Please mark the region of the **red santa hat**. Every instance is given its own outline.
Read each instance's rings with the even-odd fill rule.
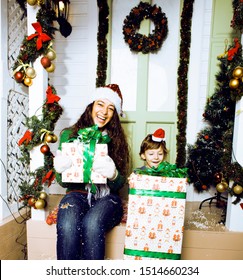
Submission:
[[[152,135],[152,140],[156,142],[161,142],[166,140],[165,135],[165,131],[161,128],[157,129]]]
[[[99,99],[107,99],[112,103],[113,103],[117,111],[120,116],[124,117],[123,111],[122,108],[123,103],[123,99],[119,86],[116,84],[109,84],[105,86],[97,88],[94,93],[91,97],[91,102],[95,101]]]

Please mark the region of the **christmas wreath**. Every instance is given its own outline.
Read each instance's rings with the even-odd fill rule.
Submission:
[[[168,24],[166,15],[161,10],[161,8],[155,5],[151,6],[149,3],[141,2],[140,1],[139,5],[133,8],[128,16],[125,18],[123,28],[123,33],[125,41],[128,44],[131,51],[140,52],[146,54],[150,52],[155,52],[159,50],[167,36],[168,30]],[[141,22],[145,19],[149,19],[153,22],[155,27],[153,31],[147,36],[143,34],[138,33],[137,31],[140,27]]]

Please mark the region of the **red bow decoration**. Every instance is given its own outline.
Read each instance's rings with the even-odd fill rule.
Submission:
[[[243,203],[240,203],[240,205],[243,211]]]
[[[234,56],[238,51],[240,47],[240,44],[238,38],[236,38],[234,39],[235,47],[232,48],[228,50],[228,58],[226,58],[230,61],[232,60]]]
[[[49,104],[53,104],[51,103],[58,102],[60,99],[60,97],[55,94],[52,93],[52,89],[51,86],[48,86],[46,93],[47,99],[46,103]]]
[[[55,178],[55,172],[54,174],[53,170],[51,170],[47,172],[45,176],[44,176],[42,180],[42,184],[44,184],[47,180],[48,182],[48,186],[49,188],[52,182]]]
[[[50,40],[53,39],[46,34],[42,32],[42,27],[39,22],[35,22],[37,23],[32,23],[32,25],[36,31],[37,32],[27,37],[27,40],[31,40],[35,37],[38,37],[36,43],[37,50],[40,50],[42,47],[42,42],[45,42]]]
[[[22,145],[22,144],[24,141],[26,145],[27,144],[32,140],[33,133],[28,130],[27,130],[23,136],[19,141],[18,144],[19,146]]]

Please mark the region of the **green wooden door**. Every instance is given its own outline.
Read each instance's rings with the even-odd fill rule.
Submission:
[[[139,157],[140,146],[142,141],[148,133],[152,133],[157,129],[161,127],[165,130],[167,147],[169,150],[168,161],[174,164],[176,156],[176,129],[177,115],[176,111],[177,105],[177,91],[176,93],[179,38],[180,12],[180,1],[171,1],[167,2],[159,0],[155,3],[154,1],[145,1],[153,5],[161,6],[162,11],[167,15],[169,31],[168,35],[161,48],[157,53],[144,54],[131,52],[128,46],[124,41],[122,31],[123,21],[133,8],[139,4],[137,1],[114,1],[110,1],[111,24],[109,40],[110,49],[109,56],[108,81],[119,84],[124,98],[124,106],[126,118],[122,119],[122,123],[128,137],[131,149],[132,161],[132,169],[143,165],[143,161]],[[152,20],[143,20],[137,32],[147,35],[152,32],[154,26]]]

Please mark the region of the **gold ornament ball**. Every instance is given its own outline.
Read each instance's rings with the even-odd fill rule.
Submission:
[[[25,75],[32,79],[34,79],[36,76],[36,72],[34,68],[32,67],[28,67],[25,72],[27,74]]]
[[[39,197],[41,199],[45,200],[47,197],[47,193],[43,191],[44,192],[40,192]]]
[[[53,72],[54,72],[55,68],[55,66],[52,62],[51,65],[49,67],[45,68],[47,72],[50,72],[48,73]]]
[[[55,134],[53,135],[52,136],[52,141],[50,142],[55,143],[56,143],[58,139],[58,138]]]
[[[221,193],[225,192],[228,186],[228,184],[223,182],[220,183],[216,185],[216,190],[220,193]]]
[[[52,61],[53,60],[56,58],[56,53],[54,52],[55,51],[49,50],[46,55],[49,59],[50,60]]]
[[[53,137],[53,135],[49,134],[48,133],[45,137],[45,141],[49,143],[52,143]]]
[[[46,201],[44,199],[38,198],[36,202],[35,203],[35,208],[38,209],[44,209],[46,205]]]
[[[37,0],[37,4],[40,6],[44,4],[45,2],[45,0]]]
[[[239,80],[237,79],[231,79],[229,83],[230,88],[234,89],[238,88],[239,84]]]
[[[37,4],[37,0],[27,0],[27,3],[31,6],[35,6]]]
[[[25,77],[23,82],[27,87],[28,85],[28,87],[32,85],[33,83],[32,79],[28,77]]]
[[[241,67],[236,67],[234,70],[232,76],[233,74],[233,77],[237,79],[237,78],[241,78],[243,74],[243,68]]]
[[[233,188],[233,192],[236,194],[241,194],[243,191],[243,187],[242,186],[237,184],[237,186],[236,184]]]

